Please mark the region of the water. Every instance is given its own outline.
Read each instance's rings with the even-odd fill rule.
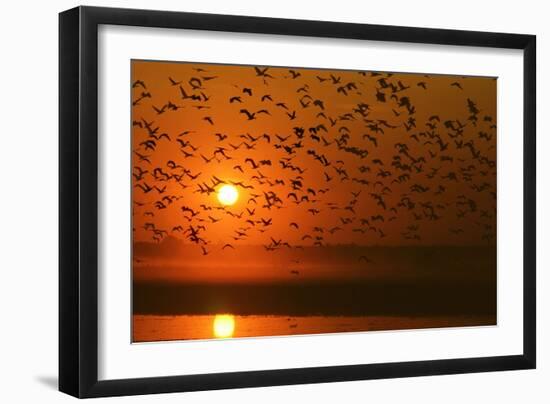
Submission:
[[[496,325],[496,316],[483,315],[467,316],[417,316],[413,317],[401,316],[304,316],[258,315],[238,316],[224,313],[213,315],[133,315],[133,342],[140,342],[229,338],[315,334],[370,331],[473,326]]]

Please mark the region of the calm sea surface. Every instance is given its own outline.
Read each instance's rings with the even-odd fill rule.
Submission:
[[[140,342],[227,338],[313,334],[389,330],[472,326],[495,325],[496,321],[495,316],[425,316],[421,317],[387,316],[278,316],[260,315],[238,316],[224,313],[215,315],[133,315],[133,342]]]

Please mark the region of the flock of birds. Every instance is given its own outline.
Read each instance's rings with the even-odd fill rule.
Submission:
[[[363,238],[372,244],[398,230],[403,243],[422,243],[424,227],[429,225],[448,226],[445,230],[450,237],[468,234],[475,227],[483,243],[495,242],[496,222],[496,125],[494,117],[466,94],[467,77],[448,77],[448,94],[462,106],[458,112],[433,104],[417,103],[414,96],[422,92],[429,94],[433,81],[430,75],[401,75],[368,71],[347,72],[240,66],[242,80],[229,83],[224,77],[224,66],[190,65],[181,76],[155,77],[172,97],[159,99],[146,81],[136,77],[132,85],[133,167],[134,230],[157,242],[170,235],[194,244],[207,256],[213,248],[234,249],[254,235],[262,240],[266,251],[328,245],[344,233]],[[237,207],[223,206],[216,199],[217,188],[229,183],[238,189],[242,199]],[[208,235],[216,234],[216,225],[230,218],[234,221],[224,242],[216,247]],[[270,230],[282,220],[287,233],[300,234],[291,242]],[[278,87],[292,88],[282,100],[276,97]],[[168,211],[172,222],[156,220]],[[358,261],[370,262],[366,256],[359,256]],[[281,215],[283,209],[294,213]]]

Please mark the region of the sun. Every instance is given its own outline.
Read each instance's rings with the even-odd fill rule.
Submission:
[[[235,323],[234,316],[229,314],[220,314],[215,316],[213,326],[213,330],[215,338],[230,338],[234,335]]]
[[[218,189],[217,195],[219,202],[224,205],[233,205],[237,200],[239,195],[237,190],[235,186],[229,185],[224,185]]]

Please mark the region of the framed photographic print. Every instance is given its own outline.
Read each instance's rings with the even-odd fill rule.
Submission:
[[[60,390],[79,398],[535,368],[535,36],[524,35],[187,13],[81,7],[60,13]]]

